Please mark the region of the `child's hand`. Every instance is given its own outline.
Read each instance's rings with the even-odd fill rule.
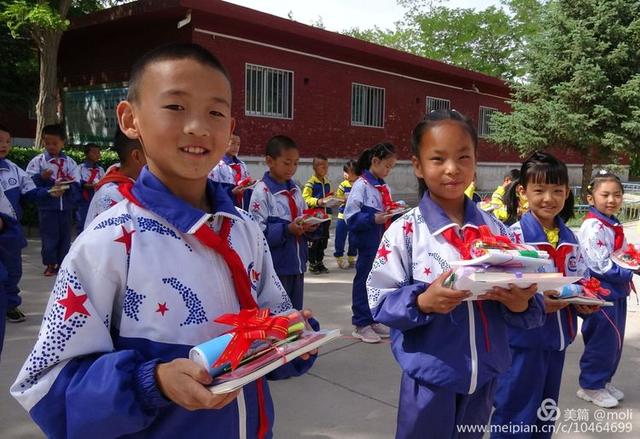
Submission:
[[[49,179],[52,176],[53,172],[51,169],[46,169],[42,171],[40,175],[45,180]]]
[[[51,196],[55,198],[59,198],[64,194],[65,190],[54,186],[49,193]]]
[[[417,302],[418,308],[424,313],[438,313],[445,314],[451,311],[461,303],[465,299],[471,296],[471,292],[465,291],[455,290],[442,285],[451,273],[451,269],[443,273],[428,287],[426,291],[417,296]]]
[[[506,289],[499,287],[495,287],[490,291],[479,296],[479,299],[486,300],[495,300],[503,304],[512,312],[524,312],[528,307],[528,300],[535,295],[537,291],[537,285],[533,284],[526,288],[520,288],[510,283],[510,289]]]
[[[312,329],[308,321],[313,315],[311,310],[309,309],[305,309],[301,311],[301,312],[305,320],[305,329],[308,330],[312,330]],[[310,358],[311,355],[317,355],[318,353],[318,349],[313,350],[300,356],[301,360],[306,360]]]
[[[374,219],[375,224],[385,224],[391,217],[392,219],[392,215],[387,213],[376,213]]]
[[[302,222],[301,224],[305,233],[308,232],[312,232],[316,230],[320,225],[322,223],[315,223],[317,224]]]
[[[568,303],[559,302],[556,300],[550,299],[550,297],[554,297],[558,295],[558,292],[554,290],[543,291],[544,297],[544,304],[546,313],[552,313],[568,306]]]
[[[297,220],[295,220],[288,224],[288,232],[295,236],[301,236],[305,231],[303,226],[302,223]]]
[[[241,389],[223,395],[215,395],[204,387],[212,383],[212,378],[206,370],[189,359],[179,358],[167,363],[157,364],[155,374],[157,386],[164,396],[187,410],[210,409],[219,409],[225,406],[236,398]]]
[[[244,192],[247,188],[244,186],[235,186],[232,190],[232,194],[234,195],[238,195]]]
[[[602,307],[598,305],[581,305],[575,304],[574,306],[579,314],[587,315],[599,311]]]

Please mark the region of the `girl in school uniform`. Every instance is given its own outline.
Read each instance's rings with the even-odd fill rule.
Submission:
[[[544,401],[552,400],[548,404],[557,405],[566,349],[575,338],[577,325],[577,313],[586,314],[593,312],[597,307],[566,305],[546,298],[544,303],[546,315],[543,326],[533,329],[510,327],[508,331],[512,357],[512,364],[508,371],[499,377],[491,423],[499,428],[492,430],[491,438],[506,437],[551,437],[554,420],[539,419],[538,412]],[[542,267],[545,272],[561,272],[566,276],[584,276],[586,271],[576,237],[564,222],[573,216],[574,199],[568,185],[569,179],[566,165],[551,155],[541,152],[535,152],[523,163],[517,185],[509,189],[513,192],[520,191],[529,202],[529,209],[511,229],[517,242],[529,244],[548,253],[553,261],[552,265]],[[500,426],[515,424],[531,427],[531,431],[516,434],[512,431],[502,431]],[[510,196],[511,205],[507,206],[510,216],[515,216],[518,206],[518,196]],[[555,291],[544,292],[552,296]]]
[[[366,286],[365,284],[378,250],[378,246],[385,230],[391,220],[391,215],[386,213],[393,203],[388,186],[383,179],[388,176],[396,161],[396,155],[394,146],[388,143],[381,143],[364,151],[359,158],[356,164],[356,174],[360,176],[353,185],[345,206],[344,215],[349,231],[352,235],[352,241],[357,249],[358,256],[352,290],[352,323],[355,327],[352,335],[367,343],[378,343],[383,338],[389,338],[389,331],[387,327],[375,322],[368,304]]]
[[[396,435],[397,439],[453,438],[466,431],[465,437],[483,437],[472,429],[485,427],[489,419],[497,377],[509,367],[511,361],[507,335],[507,323],[524,328],[541,326],[543,312],[541,299],[536,296],[536,287],[503,289],[497,287],[480,296],[482,300],[462,302],[470,293],[449,288],[443,284],[451,272],[449,261],[459,260],[467,255],[468,243],[480,237],[479,226],[487,226],[494,235],[510,235],[509,231],[491,215],[483,212],[463,193],[473,178],[476,162],[477,135],[471,123],[458,112],[446,110],[430,112],[415,128],[412,135],[414,172],[418,178],[422,198],[419,205],[394,222],[384,234],[367,285],[369,303],[374,319],[391,327],[392,351],[403,372],[401,384]]]
[[[601,281],[603,287],[610,290],[606,300],[615,303],[610,307],[604,307],[586,318],[581,328],[585,347],[584,352],[580,360],[580,369],[578,397],[594,403],[598,406],[608,408],[617,406],[619,401],[624,398],[624,393],[612,384],[612,379],[617,369],[621,356],[625,330],[627,303],[627,297],[630,292],[633,272],[616,264],[611,258],[613,252],[626,247],[623,227],[614,215],[618,212],[622,204],[623,194],[623,187],[618,177],[606,171],[600,171],[591,181],[588,187],[588,201],[591,206],[578,234],[581,245],[582,254],[591,276]]]

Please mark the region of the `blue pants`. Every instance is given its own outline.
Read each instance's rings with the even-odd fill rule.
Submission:
[[[0,361],[4,339],[6,318],[7,306],[7,300],[4,288],[3,286],[7,280],[8,274],[5,268],[0,261]]]
[[[366,281],[372,267],[376,254],[363,254],[361,253],[356,262],[356,272],[353,283],[352,290],[352,324],[357,327],[370,325],[374,322],[368,302],[368,298],[366,288]]]
[[[44,265],[50,265],[61,264],[70,247],[71,236],[72,214],[72,210],[47,210],[39,209],[39,226],[42,243],[42,260]]]
[[[442,387],[418,382],[403,372],[401,384],[397,423],[396,439],[441,439],[456,438],[460,436],[467,438],[482,438],[482,432],[460,434],[456,426],[484,426],[488,423],[495,390],[496,379],[491,380],[472,394],[459,394]]]
[[[22,260],[21,258],[22,244],[19,245],[0,248],[0,264],[2,264],[7,274],[4,282],[2,282],[2,287],[6,296],[6,305],[8,310],[15,308],[21,304],[21,299],[19,295],[20,290],[18,285],[22,276]]]
[[[335,248],[334,257],[342,257],[344,254],[345,241],[348,239],[348,249],[347,256],[357,256],[357,251],[356,247],[353,242],[352,238],[353,234],[349,233],[347,223],[342,219],[338,219],[336,224],[335,239]]]
[[[542,430],[549,430],[556,420],[543,421],[538,418],[538,410],[545,399],[551,398],[557,406],[565,356],[565,351],[560,351],[512,348],[512,363],[510,368],[498,378],[494,404],[495,408],[491,420],[491,424],[496,426],[511,425],[523,426],[528,431],[537,429],[537,433],[497,432],[491,434],[491,438],[550,438],[553,434]]]
[[[303,273],[295,275],[278,275],[281,283],[288,295],[294,308],[298,310],[302,310],[303,308],[304,275]]]
[[[83,230],[87,215],[90,203],[86,202],[81,202],[83,203],[78,203],[78,207],[75,213],[76,225],[77,234],[79,235]]]
[[[625,330],[627,306],[627,297],[613,300],[614,306],[608,307],[603,307],[598,311],[585,317],[582,326],[582,333],[585,346],[584,352],[580,360],[580,368],[579,385],[585,389],[603,389],[606,384],[611,381],[617,369],[621,356]]]

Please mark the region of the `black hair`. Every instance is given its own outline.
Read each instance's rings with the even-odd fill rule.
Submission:
[[[517,195],[515,194],[517,185],[521,185],[525,190],[528,184],[544,184],[563,185],[569,188],[569,178],[567,165],[550,154],[540,151],[536,151],[527,158],[522,165],[520,172],[520,177],[515,185],[510,186],[507,192],[509,195],[505,202],[509,217],[517,217],[518,199]],[[569,189],[569,195],[565,202],[562,211],[557,215],[565,222],[574,216],[574,197],[572,191]]]
[[[379,160],[383,160],[395,155],[395,147],[389,143],[379,143],[372,147],[363,151],[356,162],[355,171],[356,175],[360,176],[364,171],[370,168],[373,158],[378,158]]]
[[[622,193],[624,194],[624,188],[620,179],[618,176],[606,170],[602,169],[594,174],[591,179],[587,188],[587,193],[591,196],[600,184],[609,181],[617,182],[620,187]]]
[[[128,137],[117,127],[114,137],[114,150],[117,154],[121,165],[125,165],[129,160],[130,155],[132,151],[137,149],[142,151],[142,146],[138,139],[132,139]]]
[[[2,131],[6,132],[10,134],[10,132],[8,128],[1,124],[0,125],[0,131]]]
[[[511,169],[509,172],[504,175],[504,179],[510,178],[512,181],[517,180],[519,179],[520,175],[520,170],[518,169]]]
[[[97,148],[95,149],[100,149],[100,146],[94,143],[86,143],[88,144],[84,145],[83,149],[85,156],[88,155],[91,150],[92,149]]]
[[[505,225],[510,226],[514,224],[519,220],[518,213],[517,209],[518,209],[520,200],[517,192],[517,188],[520,184],[519,179],[513,179],[505,189],[505,192],[503,196],[503,202],[507,208],[507,218],[503,221]],[[515,209],[510,209],[509,206],[513,206],[511,205],[515,206]]]
[[[434,110],[426,114],[423,119],[419,122],[413,130],[411,138],[412,144],[412,153],[415,157],[419,157],[419,153],[422,137],[427,131],[444,121],[456,121],[467,132],[471,139],[474,146],[474,150],[477,149],[478,142],[478,138],[476,130],[471,120],[467,117],[455,110],[441,109]],[[421,199],[427,188],[422,178],[418,178],[419,195]]]
[[[344,164],[343,169],[344,172],[355,172],[357,164],[355,160],[350,160]]]
[[[312,164],[315,164],[315,161],[318,160],[328,161],[328,159],[326,155],[320,153],[315,155],[314,155],[313,159]]]
[[[66,133],[64,127],[60,124],[48,124],[50,125],[45,125],[42,130],[42,135],[51,135],[58,136],[61,140],[65,141],[66,139]]]
[[[297,151],[298,147],[297,145],[290,137],[283,135],[277,135],[268,140],[266,146],[266,150],[265,155],[271,157],[275,159],[279,157],[285,150],[296,149]]]
[[[222,73],[230,83],[230,78],[226,69],[219,59],[206,49],[199,45],[191,43],[170,43],[156,48],[146,53],[134,63],[130,71],[127,100],[133,102],[139,99],[140,82],[144,72],[150,65],[162,61],[191,59]]]

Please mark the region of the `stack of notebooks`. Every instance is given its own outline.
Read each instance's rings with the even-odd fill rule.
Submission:
[[[234,335],[227,333],[192,348],[189,353],[189,358],[193,361],[207,369],[214,379],[212,384],[209,388],[212,393],[217,394],[229,393],[263,376],[294,359],[319,347],[339,337],[340,329],[332,329],[313,331],[307,329],[303,317],[299,311],[292,310],[285,316],[288,321],[287,336],[281,339],[274,338],[266,335],[264,339],[255,339],[236,366],[228,362],[218,365],[220,358],[226,353],[233,341]],[[247,331],[256,331],[249,327]]]
[[[624,248],[620,249],[612,254],[612,258],[613,262],[623,268],[632,270],[636,271],[636,270],[640,269],[640,252],[636,246],[632,244],[627,244]]]
[[[479,296],[497,286],[509,290],[511,284],[524,289],[536,283],[538,293],[553,290],[559,294],[553,299],[569,303],[576,303],[592,305],[603,305],[608,303],[598,298],[590,297],[584,293],[584,289],[579,285],[572,285],[583,278],[575,276],[565,276],[561,273],[548,271],[553,270],[553,263],[547,252],[538,250],[534,247],[520,244],[506,244],[489,238],[487,241],[480,239],[471,244],[471,259],[451,262],[453,270],[445,285],[458,290],[470,291],[472,295],[466,300],[478,300]]]

